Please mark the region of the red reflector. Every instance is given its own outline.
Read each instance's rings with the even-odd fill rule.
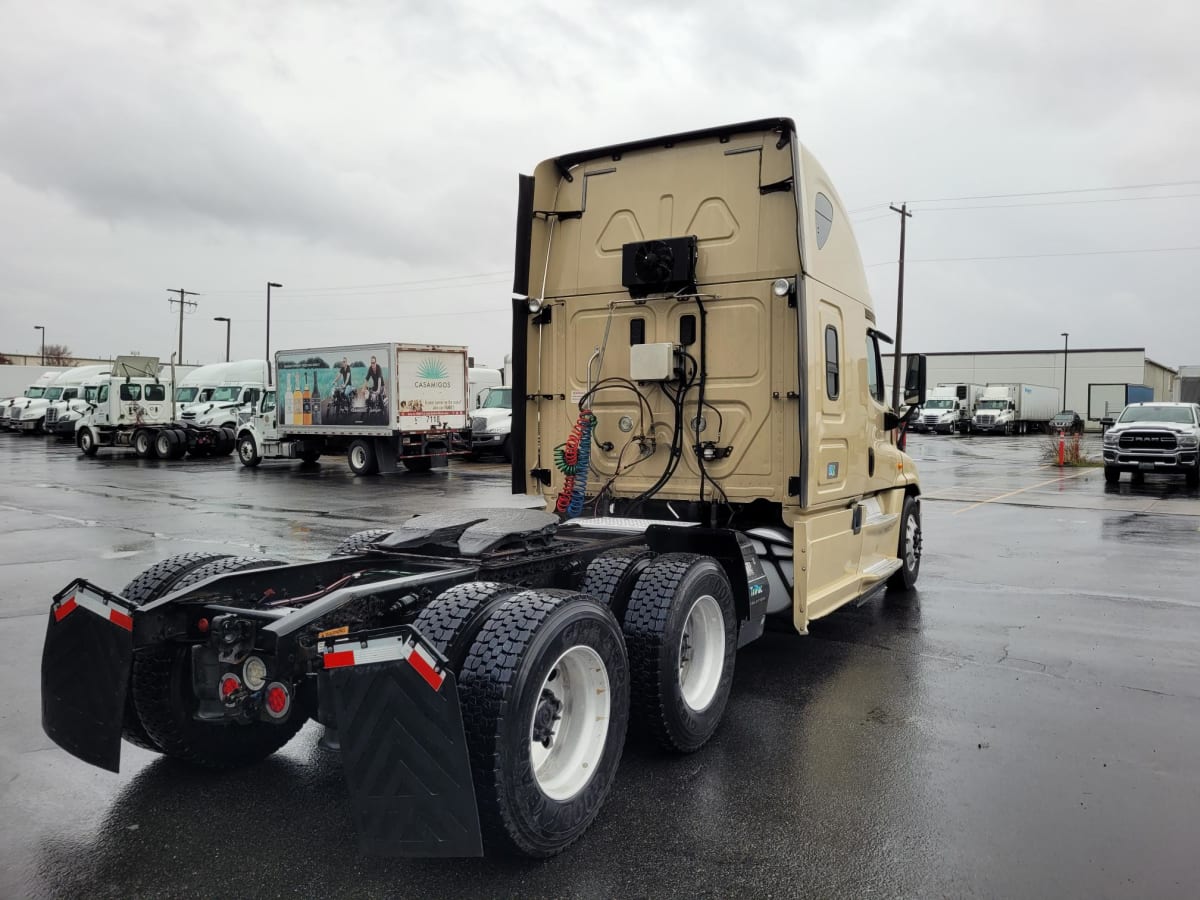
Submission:
[[[435,691],[440,689],[443,678],[424,658],[414,647],[413,652],[409,655],[408,660],[410,664],[417,672]]]
[[[110,621],[128,631],[132,631],[132,618],[123,612],[115,608],[111,608],[109,614]]]
[[[54,616],[56,621],[61,621],[68,615],[77,608],[75,597],[72,596],[54,610]]]
[[[323,658],[324,662],[324,667],[327,669],[354,665],[354,655],[353,651],[338,651],[324,654]]]
[[[275,685],[268,690],[266,700],[268,708],[273,714],[278,715],[282,714],[287,707],[288,701],[287,692],[281,686]]]
[[[240,685],[239,680],[234,676],[228,675],[221,679],[220,686],[220,693],[223,698],[228,697],[236,691]]]
[[[207,618],[200,618],[197,623],[197,629],[202,633],[206,633],[209,628],[209,622]]]

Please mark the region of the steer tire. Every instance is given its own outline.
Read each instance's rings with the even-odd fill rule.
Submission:
[[[461,668],[459,692],[484,845],[541,859],[555,855],[579,838],[600,812],[615,777],[622,751],[629,713],[629,667],[620,627],[609,609],[578,593],[553,590],[530,590],[506,599],[484,624]],[[534,727],[547,719],[558,730],[547,747],[552,762],[558,752],[567,752],[567,762],[557,774],[548,771],[541,740],[534,756]],[[545,701],[552,686],[567,693],[558,720],[553,719]],[[572,667],[571,660],[588,659],[586,668]]]
[[[525,589],[500,582],[469,582],[447,589],[426,606],[412,623],[414,628],[446,657],[453,672],[458,673],[477,635],[493,612],[508,598]]]
[[[1193,467],[1186,472],[1185,477],[1187,487],[1194,488],[1200,486],[1200,467]]]
[[[77,440],[77,444],[82,453],[88,457],[95,457],[99,448],[95,433],[89,428],[83,428],[79,433]]]
[[[331,552],[330,557],[347,556],[356,555],[371,548],[373,544],[393,534],[393,530],[379,528],[375,529],[368,529],[356,532],[343,539]]]
[[[239,462],[245,467],[250,468],[258,466],[262,458],[258,452],[256,444],[252,435],[248,433],[244,433],[238,438],[237,445],[237,450]]]
[[[217,560],[227,558],[229,554],[217,554],[206,552],[194,552],[177,555],[159,562],[145,570],[121,590],[120,595],[135,606],[139,607],[168,593],[177,581],[193,570]],[[157,752],[162,750],[145,729],[134,706],[132,684],[127,687],[122,729],[122,735],[125,740],[141,748]]]
[[[721,721],[731,688],[737,644],[737,617],[732,589],[723,567],[711,557],[685,553],[669,553],[655,558],[638,578],[622,621],[633,679],[632,702],[635,723],[665,749],[686,754],[699,749],[713,736]],[[693,699],[686,697],[683,670],[686,651],[689,659],[689,673],[704,692]],[[692,641],[685,644],[684,637],[689,622],[693,622]],[[718,612],[721,620],[718,629],[715,617]],[[715,674],[711,666],[722,666]]]
[[[1105,482],[1109,484],[1117,484],[1120,480],[1121,474],[1121,470],[1114,466],[1104,466],[1104,474]]]
[[[898,591],[908,591],[914,588],[919,574],[923,542],[919,499],[908,494],[904,499],[900,521],[900,530],[897,553],[902,565],[888,580],[888,589]]]
[[[638,579],[655,555],[644,546],[632,546],[608,551],[598,556],[589,564],[580,587],[581,592],[607,605],[619,620],[623,618],[631,594]]]

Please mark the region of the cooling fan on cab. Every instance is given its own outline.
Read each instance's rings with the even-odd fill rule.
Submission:
[[[694,235],[627,243],[622,247],[622,282],[633,298],[643,298],[653,293],[673,293],[685,288],[694,289],[696,281],[697,239]]]

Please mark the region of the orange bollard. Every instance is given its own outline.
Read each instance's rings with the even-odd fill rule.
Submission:
[[[1065,460],[1065,443],[1063,435],[1060,432],[1060,439],[1058,445],[1058,466],[1063,467]]]

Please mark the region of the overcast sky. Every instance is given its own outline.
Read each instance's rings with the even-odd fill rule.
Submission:
[[[482,364],[499,364],[507,349],[516,177],[550,155],[626,140],[773,115],[795,117],[801,138],[825,164],[854,217],[880,323],[894,329],[898,224],[886,204],[910,200],[905,348],[930,351],[1059,347],[1067,330],[1073,347],[1140,346],[1167,365],[1200,363],[1200,67],[1195,60],[1200,4],[1037,0],[927,2],[629,3],[356,2],[21,2],[0,0],[0,352],[37,352],[36,324],[80,356],[136,351],[167,357],[176,344],[176,322],[165,288],[201,292],[185,323],[185,359],[210,362],[224,356],[224,326],[212,316],[232,317],[234,358],[263,354],[266,280],[283,282],[272,303],[272,347],[279,348],[386,339],[468,344]],[[945,202],[932,199],[1166,183],[1166,187]],[[1043,255],[1115,250],[1148,252],[964,261],[962,257]]]

